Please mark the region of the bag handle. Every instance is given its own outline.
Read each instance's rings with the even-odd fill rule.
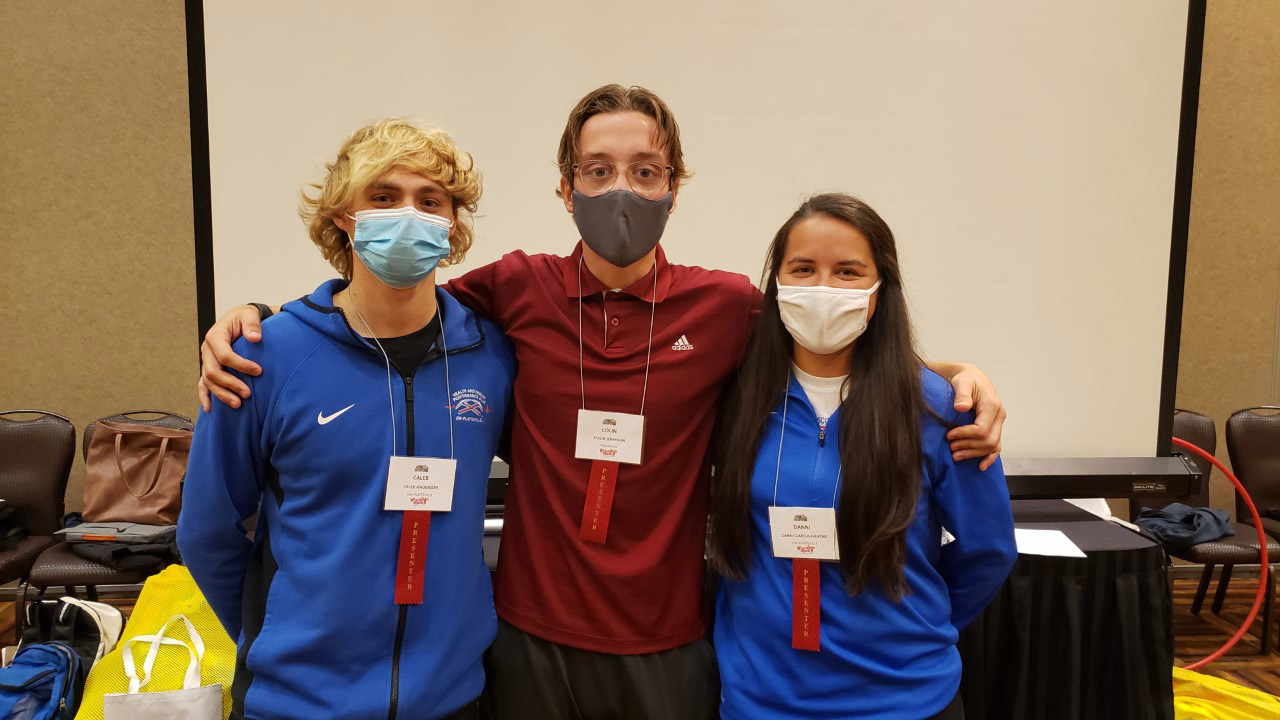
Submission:
[[[195,654],[198,661],[202,661],[205,650],[203,640],[191,621],[184,614],[178,614],[171,617],[155,635],[163,637],[171,624],[177,620],[181,620],[186,626],[190,640],[195,649]],[[147,658],[146,663],[148,670],[154,662],[159,650],[159,643],[153,643]]]
[[[157,457],[155,474],[147,488],[141,493],[135,492],[123,470],[121,458],[121,446],[124,433],[117,432],[115,436],[115,458],[122,482],[130,494],[136,498],[141,498],[149,494],[155,489],[163,469],[164,459],[169,443],[169,437],[163,436],[158,459]]]
[[[183,646],[188,649],[190,659],[184,682],[183,689],[191,689],[200,687],[201,664],[205,650],[203,640],[190,620],[185,615],[179,614],[173,616],[153,635],[135,637],[126,642],[122,653],[126,674],[130,680],[129,694],[135,694],[149,682],[154,664],[162,644]],[[131,648],[132,643],[138,641],[151,641],[151,646],[143,664],[143,677],[141,681],[136,677]],[[186,625],[194,650],[188,644],[165,635],[170,625],[177,620],[182,620]]]
[[[189,655],[189,663],[187,671],[184,677],[183,689],[192,689],[200,686],[200,663],[191,647],[182,641],[157,635],[158,636],[136,636],[125,643],[122,654],[124,665],[125,673],[129,680],[128,695],[138,694],[141,690],[150,680],[152,666],[145,661],[143,669],[144,679],[140,681],[137,675],[133,659],[132,646],[133,642],[152,642],[152,648],[158,648],[160,644],[179,646],[187,650]]]
[[[119,434],[146,434],[173,437],[179,437],[188,436],[194,432],[191,428],[183,427],[171,427],[160,425],[153,425],[102,420],[94,423],[95,435],[98,427],[104,427],[108,431]]]

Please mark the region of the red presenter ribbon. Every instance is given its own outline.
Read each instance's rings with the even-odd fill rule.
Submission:
[[[816,652],[820,651],[820,563],[817,559],[795,558],[793,562],[793,621],[792,646],[796,649]]]
[[[403,515],[401,535],[398,554],[394,600],[396,605],[416,605],[423,603],[423,586],[425,575],[425,564],[431,513],[427,511],[405,511]]]
[[[587,486],[587,492],[580,530],[580,539],[587,542],[603,544],[606,538],[619,466],[619,462],[593,460]]]

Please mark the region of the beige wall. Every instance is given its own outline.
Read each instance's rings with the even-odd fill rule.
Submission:
[[[1213,417],[1219,429],[1218,457],[1228,462],[1223,430],[1227,417],[1240,408],[1265,404],[1280,404],[1280,336],[1277,329],[1280,311],[1280,3],[1245,0],[1216,0],[1208,5],[1191,213],[1177,405]],[[1233,507],[1230,483],[1216,472],[1211,496],[1215,507]]]
[[[70,417],[79,433],[88,422],[105,415],[141,408],[161,408],[190,415],[195,406],[196,332],[189,128],[183,3],[160,0],[59,0],[5,0],[0,9],[0,237],[0,409],[41,408]],[[80,507],[82,469],[78,450],[68,492],[69,507]]]
[[[68,415],[79,429],[97,417],[123,410],[160,407],[188,414],[193,411],[195,310],[184,22],[181,4],[157,0],[128,2],[12,0],[0,6],[0,214],[0,409],[37,406]],[[1280,317],[1280,47],[1280,4],[1247,0],[1217,0],[1209,5],[1201,92],[1178,398],[1178,405],[1208,413],[1221,425],[1232,410],[1249,405],[1280,401]],[[68,496],[77,507],[82,470],[77,459]],[[1224,479],[1215,481],[1216,505],[1231,504]]]

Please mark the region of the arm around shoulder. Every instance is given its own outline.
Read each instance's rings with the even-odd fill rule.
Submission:
[[[499,260],[472,270],[444,284],[444,289],[461,303],[477,313],[502,326],[504,278],[507,274],[508,267],[528,257],[521,253],[509,253]]]
[[[200,412],[196,426],[183,491],[183,507],[178,524],[177,540],[183,560],[218,617],[233,639],[239,636],[241,621],[241,602],[244,580],[252,544],[247,537],[244,521],[257,510],[267,474],[263,451],[263,421],[255,398],[251,397],[243,410],[237,410],[216,402],[210,412]],[[247,385],[254,381],[247,376],[240,376]]]
[[[935,428],[925,436],[931,439],[925,454],[925,471],[930,474],[931,504],[939,522],[956,538],[941,549],[939,569],[948,586],[952,607],[952,623],[958,629],[963,628],[979,615],[1003,585],[1017,557],[1010,500],[1002,464],[997,460],[984,472],[976,459],[956,461],[941,428]],[[957,418],[957,423],[969,422],[972,414],[964,413]]]

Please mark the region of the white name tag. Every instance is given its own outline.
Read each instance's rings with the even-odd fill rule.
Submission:
[[[839,548],[836,531],[836,517],[834,508],[800,507],[769,507],[769,518],[774,556],[780,558],[802,558],[839,561]]]
[[[575,457],[579,459],[609,461],[636,465],[641,464],[644,432],[644,416],[634,414],[593,411],[580,409],[578,415]]]
[[[446,512],[451,510],[455,481],[456,459],[392,456],[389,463],[384,509],[390,511],[419,511]]]

